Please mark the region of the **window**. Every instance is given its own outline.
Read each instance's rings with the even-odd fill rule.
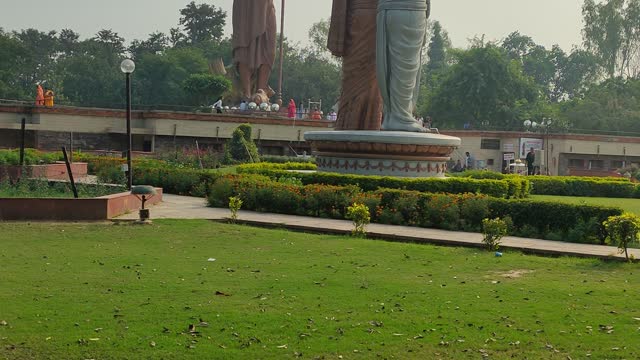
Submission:
[[[625,163],[624,161],[612,160],[611,163],[611,169],[618,169],[625,168]]]
[[[494,166],[494,159],[488,159],[487,162],[487,166]]]
[[[580,169],[584,168],[584,160],[582,159],[570,159],[569,162],[569,167],[572,168],[580,168]]]
[[[481,149],[488,150],[500,150],[501,148],[501,144],[500,139],[481,139]]]
[[[604,161],[602,160],[590,160],[589,163],[589,170],[605,169],[604,168]]]

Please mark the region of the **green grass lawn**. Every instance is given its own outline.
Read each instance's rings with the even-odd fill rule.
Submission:
[[[480,250],[395,243],[264,229],[202,221],[158,221],[148,228],[129,225],[69,225],[0,223],[0,359],[280,359],[284,358],[325,359],[481,359],[485,353],[491,359],[640,359],[640,307],[638,265],[581,259],[526,256],[512,251],[499,258]],[[190,324],[196,325],[194,333],[187,330]]]
[[[562,202],[560,203],[578,204],[597,205],[614,207],[618,207],[628,212],[640,215],[640,199],[614,198],[581,197],[554,196],[542,195],[531,195],[530,197],[535,200]]]

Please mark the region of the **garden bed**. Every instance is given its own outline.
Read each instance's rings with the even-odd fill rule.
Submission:
[[[126,191],[113,194],[90,198],[82,198],[78,199],[50,197],[8,197],[0,198],[0,220],[9,220],[13,221],[24,220],[46,220],[69,221],[92,221],[107,220],[131,212],[136,211],[141,208],[141,201],[135,196]],[[145,204],[152,205],[162,202],[162,189],[156,188],[157,195],[149,199]]]
[[[13,181],[22,177],[47,179],[56,180],[68,180],[69,176],[65,162],[57,162],[52,164],[36,165],[27,165],[23,166],[15,165],[10,165],[0,166],[0,181],[7,177]],[[75,179],[86,177],[88,173],[88,163],[72,163],[71,168]]]

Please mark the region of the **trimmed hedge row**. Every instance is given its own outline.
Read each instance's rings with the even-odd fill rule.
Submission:
[[[458,194],[469,193],[479,193],[495,197],[508,198],[523,198],[529,196],[530,184],[525,178],[512,178],[501,180],[458,178],[439,179],[435,178],[407,178],[372,176],[350,175],[335,173],[295,173],[288,171],[276,169],[269,165],[258,168],[252,167],[239,167],[237,172],[241,174],[255,174],[268,176],[273,179],[294,177],[301,180],[304,185],[317,184],[322,184],[338,186],[356,185],[365,191],[372,191],[382,188],[402,189],[426,192]]]
[[[133,176],[133,182],[136,184],[143,184],[158,187],[162,187],[165,193],[180,195],[199,197],[205,197],[210,186],[223,175],[219,173],[194,169],[163,167],[152,167],[143,165],[134,169]]]
[[[572,196],[589,197],[633,198],[640,198],[640,186],[633,183],[626,178],[617,178],[613,177],[601,178],[596,177],[546,176],[527,176],[526,179],[530,181],[532,186],[531,194],[540,195]],[[487,179],[503,179],[522,178],[522,176],[513,174],[503,174],[495,172],[475,170],[457,174],[451,174],[452,176],[460,178]]]
[[[593,180],[585,180],[578,177],[555,177],[533,176],[531,180],[533,188],[532,194],[543,195],[574,196],[591,197],[628,198],[640,198],[640,187],[629,181]]]
[[[258,163],[252,163],[239,165],[237,168],[237,173],[246,172],[251,172],[265,170],[316,170],[317,168],[316,163],[304,162],[291,162],[277,163],[262,162]]]
[[[332,218],[344,219],[347,207],[356,202],[366,204],[370,209],[372,221],[378,223],[438,228],[449,230],[479,231],[482,219],[498,217],[509,219],[511,235],[545,238],[554,240],[595,243],[604,243],[605,239],[602,222],[610,216],[623,214],[621,209],[595,206],[576,205],[526,200],[511,200],[494,198],[478,194],[439,194],[393,189],[380,189],[365,193],[355,186],[342,186],[313,184],[299,185],[275,181],[265,176],[255,175],[230,175],[219,178],[210,188],[208,200],[211,207],[228,207],[229,196],[239,196],[243,202],[243,209],[257,211]]]

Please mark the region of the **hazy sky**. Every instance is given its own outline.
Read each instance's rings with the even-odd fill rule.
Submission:
[[[548,47],[557,43],[566,50],[581,43],[581,30],[582,26],[581,9],[583,0],[432,0],[433,7],[432,18],[440,21],[449,33],[455,47],[465,47],[469,38],[484,34],[488,40],[499,40],[515,30],[532,37],[535,41]],[[21,0],[0,0],[0,26],[7,30],[17,30],[31,27],[43,30],[59,30],[63,28],[70,28],[80,33],[84,37],[90,37],[103,28],[112,29],[129,41],[144,38],[150,33],[156,31],[168,32],[171,27],[177,26],[179,12],[190,0],[59,0],[52,3]],[[285,35],[293,41],[305,42],[310,24],[330,16],[332,0],[286,0]],[[232,0],[199,0],[195,2],[207,2],[227,10],[229,14],[227,33],[230,33]],[[275,0],[279,18],[281,0]]]

